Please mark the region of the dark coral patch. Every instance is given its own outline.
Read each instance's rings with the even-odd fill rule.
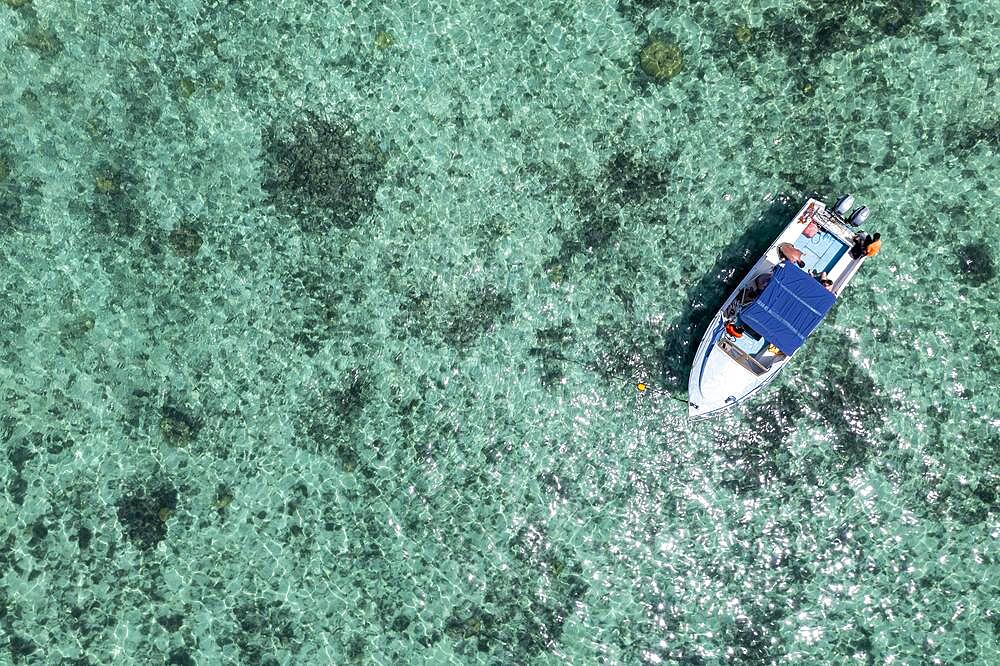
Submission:
[[[817,84],[810,77],[816,76],[816,64],[836,53],[857,52],[877,40],[903,36],[918,29],[920,22],[930,9],[930,3],[923,0],[896,2],[888,0],[814,0],[792,10],[765,9],[760,16],[761,26],[751,31],[745,26],[726,25],[717,36],[713,55],[718,59],[727,62],[731,69],[744,80],[755,77],[758,70],[756,63],[778,53],[783,54],[796,82],[796,89],[805,96],[815,95]],[[868,83],[865,90],[877,95]]]
[[[201,421],[194,416],[174,406],[166,405],[161,410],[160,430],[165,439],[171,444],[177,446],[187,444],[195,440],[202,426]]]
[[[743,602],[740,606],[745,615],[736,618],[734,622],[723,628],[723,639],[727,645],[731,647],[735,656],[731,663],[763,664],[779,662],[786,652],[777,638],[781,635],[782,621],[788,612],[789,605],[770,603],[765,599],[751,598]]]
[[[90,546],[93,536],[92,531],[86,527],[80,527],[78,531],[76,539],[80,550],[87,550]]]
[[[941,464],[921,458],[910,459],[911,468],[908,472],[915,477],[923,477],[924,483],[913,486],[917,491],[908,503],[924,515],[936,520],[946,517],[969,526],[992,520],[1000,514],[1000,471],[1000,436],[970,431],[967,435],[968,450],[963,452],[961,463],[964,469],[971,470],[968,475],[954,476],[942,473]],[[943,438],[939,427],[935,424],[931,430],[936,450],[941,452]],[[939,414],[938,419],[947,418],[945,414]]]
[[[21,473],[27,463],[34,458],[36,452],[31,448],[20,443],[9,448],[7,452],[7,456],[9,461],[17,473]]]
[[[292,616],[281,602],[268,603],[259,599],[235,608],[233,614],[240,631],[234,638],[241,655],[246,663],[279,663],[272,655],[283,648],[287,649],[296,642],[296,631]]]
[[[657,38],[649,41],[639,54],[639,62],[640,68],[645,74],[658,83],[664,83],[669,81],[681,71],[683,64],[683,57],[678,45]]]
[[[169,657],[168,664],[172,666],[196,666],[196,663],[187,650],[182,648],[179,648],[172,651]]]
[[[954,124],[959,127],[949,127],[945,134],[945,142],[952,152],[959,154],[968,153],[980,145],[984,146],[995,151],[1000,148],[1000,119],[994,118],[992,119],[974,123],[963,127],[958,123]]]
[[[63,49],[63,45],[57,34],[53,30],[37,27],[24,33],[18,41],[19,44],[33,50],[43,57],[55,55]]]
[[[509,295],[498,291],[490,285],[468,295],[464,303],[449,312],[443,332],[445,340],[450,344],[460,348],[470,345],[482,335],[492,330],[497,323],[505,317],[512,307],[512,300]]]
[[[393,327],[398,333],[398,339],[403,340],[413,337],[417,337],[426,334],[432,313],[432,307],[434,303],[433,297],[430,293],[420,290],[411,290],[400,303],[398,312],[393,318]]]
[[[670,182],[670,171],[664,162],[650,163],[638,159],[630,153],[620,152],[613,156],[605,166],[602,177],[603,193],[609,203],[617,207],[628,205],[645,205],[661,199],[666,193],[666,188]]]
[[[573,341],[573,335],[571,322],[565,320],[558,325],[536,330],[536,346],[529,350],[529,354],[539,359],[542,385],[548,387],[554,386],[562,382],[564,375],[563,360],[564,362],[563,349]]]
[[[37,645],[29,638],[15,634],[12,634],[9,639],[9,649],[14,663],[19,663],[23,660],[27,659],[33,655],[37,649]]]
[[[346,338],[368,338],[368,320],[347,316],[348,306],[358,304],[364,297],[363,283],[360,278],[365,267],[356,260],[345,260],[327,253],[323,253],[303,263],[283,281],[287,301],[296,304],[295,308],[301,315],[301,328],[291,336],[292,341],[308,355],[314,355],[329,342]]]
[[[317,454],[334,453],[345,471],[352,472],[359,466],[359,458],[354,448],[358,423],[371,396],[371,379],[367,368],[354,368],[338,380],[325,375],[322,392],[311,401],[304,417],[303,437],[299,443],[302,448]]]
[[[874,27],[887,37],[902,36],[909,33],[918,24],[920,20],[930,9],[931,3],[925,0],[909,0],[902,2],[895,0],[890,0],[883,2],[860,2],[863,10]]]
[[[90,311],[86,311],[72,317],[64,322],[60,328],[60,339],[63,344],[71,344],[83,338],[93,330],[96,323],[96,315]]]
[[[550,280],[558,285],[566,278],[566,268],[577,253],[595,254],[604,250],[613,244],[621,229],[622,211],[627,209],[631,216],[644,218],[653,222],[662,214],[660,206],[667,194],[670,181],[670,170],[662,163],[655,163],[640,159],[628,152],[618,151],[610,158],[596,182],[587,182],[573,174],[565,182],[566,191],[574,201],[579,225],[564,234],[558,255],[547,262],[545,267]]]
[[[140,549],[147,550],[153,548],[165,538],[167,531],[167,520],[172,512],[176,509],[178,496],[176,489],[164,485],[148,489],[136,490],[120,498],[117,504],[117,515],[125,537]]]
[[[451,302],[441,310],[431,294],[423,291],[412,290],[401,304],[393,320],[400,331],[401,336],[412,336],[443,341],[457,349],[463,349],[475,344],[478,340],[508,318],[513,305],[512,297],[490,285],[484,285]]]
[[[184,616],[179,614],[171,614],[157,617],[157,621],[163,628],[169,632],[175,632],[183,626]]]
[[[135,236],[145,228],[147,220],[139,200],[139,184],[133,173],[134,169],[131,164],[126,163],[121,165],[104,164],[94,176],[92,197],[89,207],[89,213],[95,231],[100,234],[121,239],[129,239]]]
[[[637,26],[644,23],[648,15],[657,9],[662,8],[668,12],[675,10],[677,4],[676,0],[620,0],[617,7],[618,12],[632,23]]]
[[[186,258],[195,256],[202,245],[202,238],[198,230],[192,225],[188,223],[183,223],[172,230],[168,238],[171,247],[175,255]]]
[[[343,118],[328,121],[312,113],[308,113],[288,130],[272,126],[263,132],[262,142],[264,146],[267,171],[263,186],[271,201],[281,210],[295,216],[304,231],[325,231],[332,228],[349,229],[361,223],[372,213],[376,192],[384,177],[385,156],[371,138],[363,136],[351,122]]]
[[[565,623],[582,597],[590,590],[582,566],[571,554],[556,546],[545,548],[544,537],[533,531],[522,530],[510,544],[518,561],[509,571],[492,579],[481,605],[461,605],[453,608],[451,616],[444,622],[443,632],[453,643],[455,651],[464,656],[494,663],[532,663],[541,654],[553,649],[562,638]],[[540,590],[544,591],[526,594],[525,590]]]
[[[980,286],[994,279],[996,272],[994,260],[989,248],[984,242],[967,244],[959,249],[958,271],[961,278],[975,286]]]
[[[650,377],[655,377],[659,364],[659,350],[663,340],[652,329],[618,321],[608,318],[597,324],[594,335],[601,344],[601,348],[593,363],[593,367],[605,380],[644,380]]]
[[[338,416],[347,421],[354,421],[359,417],[369,397],[369,391],[371,383],[367,369],[355,368],[348,373],[337,388],[328,394],[328,405]]]
[[[25,189],[19,184],[15,167],[3,145],[0,145],[0,235],[23,226],[22,208]]]

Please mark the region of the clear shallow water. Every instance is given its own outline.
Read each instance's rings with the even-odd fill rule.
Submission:
[[[129,4],[9,2],[1,4],[0,244],[3,532],[0,622],[5,660],[21,663],[525,663],[750,662],[991,663],[998,659],[996,309],[997,2],[916,3],[906,12],[876,3],[761,3],[730,9],[694,3],[531,3],[270,5],[244,2]],[[768,396],[719,421],[690,427],[681,405],[690,355],[707,315],[805,196],[844,191],[870,204],[886,244]],[[638,64],[651,35],[678,46],[684,66],[668,83],[650,81]]]

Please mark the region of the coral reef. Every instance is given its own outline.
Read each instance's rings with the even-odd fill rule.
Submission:
[[[117,502],[117,514],[124,536],[131,542],[142,550],[148,550],[154,547],[164,539],[167,533],[167,521],[177,506],[178,494],[175,488],[160,484],[150,489],[139,488],[124,495]]]
[[[332,228],[351,229],[361,223],[372,214],[376,192],[384,177],[385,157],[372,138],[361,135],[353,124],[345,118],[326,120],[313,113],[308,113],[288,130],[274,126],[264,130],[262,138],[266,171],[263,186],[271,201],[281,210],[295,217],[304,231],[321,232]]]
[[[339,379],[329,378],[323,384],[324,388],[310,400],[309,406],[301,416],[300,437],[297,443],[300,447],[317,454],[334,453],[344,471],[352,472],[358,467],[359,459],[354,449],[357,424],[370,397],[371,384],[368,370],[364,368],[354,368]]]
[[[297,309],[301,317],[301,326],[291,336],[292,341],[308,355],[313,356],[328,343],[343,336],[366,337],[370,324],[368,319],[345,316],[352,306],[356,306],[363,297],[364,283],[357,278],[365,268],[356,258],[343,257],[340,248],[328,248],[324,247],[287,274],[283,280],[283,290],[288,301],[298,304]]]
[[[177,92],[181,98],[190,98],[197,90],[197,84],[191,77],[183,77],[178,80],[177,87]]]
[[[555,646],[562,637],[564,623],[576,604],[590,589],[581,566],[572,553],[558,545],[551,544],[542,529],[532,526],[523,528],[512,538],[509,546],[517,564],[504,574],[498,574],[484,598],[484,606],[495,610],[491,612],[481,607],[455,609],[445,623],[445,633],[456,642],[456,650],[469,656],[479,652],[485,652],[504,662],[524,663]],[[524,590],[542,590],[526,596]]]
[[[20,44],[38,53],[43,56],[51,56],[62,50],[63,46],[56,33],[50,30],[36,28],[28,31],[23,35],[19,41]]]
[[[127,242],[146,228],[147,220],[143,208],[139,202],[139,189],[137,180],[133,177],[134,167],[128,160],[124,160],[119,164],[106,163],[100,166],[93,180],[93,191],[88,210],[94,230],[98,233],[112,237],[121,242]]]
[[[390,48],[395,42],[394,38],[389,32],[382,30],[376,34],[374,42],[377,49],[384,50]]]
[[[608,160],[595,183],[571,173],[561,179],[561,186],[574,203],[574,207],[579,224],[563,233],[559,253],[545,262],[544,266],[548,279],[557,285],[565,279],[574,254],[597,255],[612,245],[620,228],[623,209],[629,209],[629,214],[638,217],[646,217],[652,220],[662,214],[658,204],[669,194],[670,172],[665,165],[647,163],[624,151],[618,151]]]
[[[272,654],[281,649],[293,648],[298,641],[293,618],[282,602],[276,601],[269,603],[259,599],[241,605],[233,610],[233,616],[240,631],[233,636],[236,645],[239,649],[242,660],[248,663],[263,664],[280,663]]]
[[[92,331],[96,323],[96,314],[90,311],[86,311],[71,318],[64,322],[60,329],[60,340],[64,345],[72,343],[82,338]]]
[[[958,274],[965,281],[975,286],[980,286],[994,279],[996,275],[995,263],[989,245],[984,242],[966,244],[958,249]]]
[[[734,38],[738,44],[745,45],[749,43],[753,36],[751,29],[746,24],[741,24],[734,29],[733,34]]]
[[[892,0],[860,2],[860,8],[875,27],[884,35],[888,37],[904,36],[914,29],[916,25],[930,9],[932,3],[927,0],[908,0],[904,2]]]
[[[512,307],[513,301],[509,294],[500,291],[490,285],[485,285],[453,300],[446,305],[435,301],[430,293],[423,291],[412,290],[400,305],[400,310],[394,318],[394,324],[400,329],[400,335],[415,336],[428,340],[440,340],[457,349],[465,349],[474,344],[501,322],[505,321]]]
[[[645,23],[649,14],[658,9],[663,9],[668,12],[677,10],[677,4],[676,0],[619,0],[617,7],[617,12],[637,26]]]
[[[814,0],[793,11],[770,8],[763,10],[759,18],[759,27],[752,30],[745,24],[721,28],[714,41],[716,45],[712,50],[713,57],[728,64],[734,74],[746,82],[756,77],[757,63],[777,53],[783,56],[799,93],[809,98],[817,91],[817,67],[819,62],[836,53],[860,51],[874,41],[907,35],[917,29],[919,23],[930,9],[930,4],[922,0],[903,3],[889,1],[852,0],[846,4],[835,0]],[[866,81],[868,94],[874,95],[878,92]]]
[[[492,330],[495,325],[504,320],[512,305],[512,299],[508,294],[501,292],[489,285],[467,295],[465,302],[450,310],[447,315],[442,333],[446,342],[457,348],[463,348],[472,344],[481,336]]]
[[[668,82],[680,72],[683,66],[683,57],[680,48],[675,44],[670,43],[658,38],[654,38],[640,51],[639,63],[642,70],[655,81],[659,83]]]
[[[548,387],[558,385],[564,377],[563,360],[563,352],[573,341],[572,323],[568,320],[564,320],[560,324],[553,326],[536,330],[536,346],[529,350],[529,354],[539,359],[542,385]]]
[[[202,238],[195,226],[189,223],[182,223],[171,231],[168,238],[171,247],[177,256],[187,258],[196,256],[202,245]]]
[[[22,208],[23,188],[18,181],[14,164],[9,151],[0,144],[0,236],[20,227],[24,221],[22,215]]]
[[[1000,120],[996,118],[973,123],[959,131],[949,127],[945,132],[945,141],[951,151],[959,155],[963,155],[971,151],[979,145],[983,145],[995,152],[1000,148]],[[961,126],[960,122],[955,124]]]
[[[160,431],[166,441],[175,446],[182,446],[193,442],[197,437],[202,425],[200,421],[192,415],[176,407],[166,404],[161,410]]]

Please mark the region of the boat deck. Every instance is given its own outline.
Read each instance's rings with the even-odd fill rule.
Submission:
[[[779,259],[775,248],[781,242],[790,242],[802,252],[802,258],[805,264],[803,270],[816,273],[826,272],[834,282],[834,293],[838,295],[857,269],[857,260],[851,258],[849,251],[853,241],[854,230],[848,227],[821,204],[811,207],[805,206],[795,220],[772,247],[774,257],[770,259],[766,256],[749,275],[754,276],[771,271]],[[769,367],[775,359],[774,354],[768,351],[769,342],[747,330],[741,338],[726,337],[729,347],[727,353],[749,370],[759,372],[762,366]],[[810,218],[817,223],[819,230],[811,239],[801,234]],[[742,357],[750,357],[749,361]]]
[[[794,246],[799,249],[802,253],[805,264],[804,270],[808,272],[816,271],[830,273],[850,247],[836,236],[825,229],[822,229],[810,239],[803,235],[795,241]]]

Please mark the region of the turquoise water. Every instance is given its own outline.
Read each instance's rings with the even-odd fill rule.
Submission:
[[[9,0],[0,3],[0,391],[0,506],[0,663],[173,663],[542,663],[996,663],[1000,659],[997,344],[998,71],[1000,2],[661,2],[163,2],[137,3]],[[847,190],[872,207],[885,246],[766,395],[717,421],[689,425],[684,406],[688,362],[708,316],[803,200],[814,192],[830,201]]]

